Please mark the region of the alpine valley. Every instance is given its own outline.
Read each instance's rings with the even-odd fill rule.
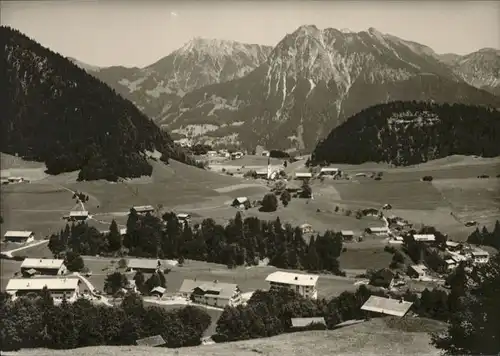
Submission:
[[[351,116],[370,106],[393,101],[429,101],[439,103],[457,103],[500,107],[500,69],[500,55],[498,50],[483,49],[465,56],[450,54],[439,55],[427,46],[382,33],[373,28],[359,32],[329,28],[322,30],[313,25],[306,25],[285,36],[274,48],[227,41],[195,39],[168,56],[145,68],[128,68],[120,67],[100,68],[79,64],[83,68],[109,85],[133,103],[175,138],[185,137],[216,146],[238,146],[251,150],[257,145],[282,149],[312,150],[317,142]]]

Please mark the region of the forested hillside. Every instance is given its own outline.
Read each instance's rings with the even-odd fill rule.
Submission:
[[[349,118],[346,122],[331,132],[328,137],[317,145],[311,157],[311,164],[338,163],[359,164],[365,162],[385,162],[397,165],[412,165],[456,154],[492,157],[500,155],[500,113],[497,109],[460,104],[439,104],[428,102],[404,102],[398,101],[370,107]]]
[[[27,159],[45,162],[49,174],[80,170],[78,178],[82,180],[107,179],[116,180],[120,177],[135,177],[152,174],[152,167],[147,161],[146,151],[161,153],[161,160],[165,162],[170,158],[186,162],[191,160],[181,149],[176,147],[168,134],[163,132],[130,102],[124,99],[103,83],[90,75],[67,59],[42,46],[16,30],[2,26],[0,30],[0,47],[4,50],[1,58],[0,80],[4,86],[0,109],[0,128],[2,135],[0,150],[5,153],[16,154]]]

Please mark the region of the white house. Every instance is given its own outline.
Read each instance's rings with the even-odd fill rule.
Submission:
[[[65,296],[68,302],[74,302],[78,298],[80,281],[78,278],[35,278],[33,279],[22,278],[18,279],[10,279],[5,289],[7,293],[11,295],[13,300],[19,297],[32,293],[40,293],[46,286],[55,302],[61,302],[64,296]]]
[[[211,150],[212,151],[207,151],[207,156],[209,157],[213,157],[217,156],[217,151]]]
[[[30,258],[26,258],[22,263],[20,268],[23,275],[31,275],[35,274],[48,275],[62,275],[68,272],[63,259],[46,259]]]
[[[187,213],[180,213],[176,215],[176,216],[179,221],[185,222],[189,222],[191,218],[191,215]]]
[[[435,235],[433,234],[415,234],[414,233],[413,238],[416,242],[434,242],[435,240]]]
[[[471,252],[473,262],[482,264],[483,263],[487,263],[489,260],[489,253],[486,251],[476,248],[475,250]]]
[[[154,273],[159,269],[161,269],[162,265],[160,260],[156,259],[140,259],[132,258],[127,260],[127,269],[125,269],[129,272],[135,272],[140,271],[144,273]]]
[[[133,206],[132,209],[133,209],[139,214],[145,214],[154,212],[154,207],[150,205],[145,205],[143,206]]]
[[[296,172],[295,175],[295,179],[300,180],[311,179],[312,177],[312,173],[308,172]]]
[[[71,211],[69,214],[69,220],[84,221],[88,219],[89,215],[88,211]]]
[[[427,267],[423,265],[413,265],[409,267],[408,275],[409,273],[410,277],[419,278],[425,277],[427,272]]]
[[[267,276],[266,281],[270,282],[270,290],[278,288],[287,288],[293,290],[304,297],[313,299],[317,299],[317,291],[316,287],[319,277],[318,275],[302,274],[279,271],[276,271]]]
[[[334,177],[340,174],[340,170],[337,168],[322,167],[320,171],[319,176],[334,176]]]
[[[5,242],[6,241],[10,242],[23,243],[28,243],[33,241],[34,239],[34,232],[30,231],[16,231],[8,230],[4,235]]]
[[[184,280],[178,292],[183,296],[189,298],[196,303],[208,305],[222,308],[226,306],[237,306],[243,302],[240,289],[236,284],[218,282],[217,280],[211,282],[199,280],[184,279]]]

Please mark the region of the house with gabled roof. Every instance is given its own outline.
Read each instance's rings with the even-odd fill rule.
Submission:
[[[224,308],[226,306],[236,306],[242,303],[241,292],[237,284],[220,282],[216,280],[212,282],[199,280],[184,279],[179,291],[180,294],[196,303]]]
[[[35,235],[33,231],[20,231],[8,230],[4,235],[4,239],[6,242],[25,243],[29,243],[33,241]]]
[[[27,258],[22,261],[21,268],[21,274],[30,276],[35,274],[46,275],[62,275],[68,272],[63,259],[45,259],[31,258]]]
[[[375,313],[389,315],[393,316],[402,317],[408,312],[413,304],[412,302],[408,302],[403,299],[395,299],[380,297],[372,295],[365,303],[361,308],[361,310]]]
[[[316,287],[319,277],[318,275],[295,273],[280,271],[276,271],[267,276],[266,281],[270,283],[270,290],[285,288],[292,290],[306,298],[317,299],[317,291]]]
[[[155,208],[153,206],[149,205],[145,205],[141,206],[133,206],[132,209],[133,209],[139,214],[145,214],[154,212]]]
[[[64,296],[68,302],[74,302],[78,298],[79,292],[79,287],[81,282],[79,278],[15,278],[10,279],[5,289],[7,293],[11,295],[13,300],[17,299],[18,297],[25,296],[31,293],[38,294],[46,287],[54,299],[55,302],[61,302]]]

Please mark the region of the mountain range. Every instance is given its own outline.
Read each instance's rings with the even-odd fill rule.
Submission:
[[[382,33],[373,28],[359,32],[331,29],[320,30],[315,25],[306,25],[285,36],[275,47],[244,44],[236,42],[196,38],[168,56],[145,68],[128,68],[120,67],[98,68],[79,63],[88,72],[106,83],[134,104],[163,128],[169,130],[174,138],[188,137],[214,145],[235,145],[252,150],[257,144],[271,148],[311,150],[317,142],[349,117],[372,105],[398,100],[414,100],[485,105],[499,107],[500,69],[499,50],[483,49],[465,56],[451,54],[439,55],[427,46]]]
[[[156,121],[160,121],[164,114],[171,106],[179,101],[186,93],[210,84],[226,82],[236,78],[242,77],[256,68],[267,59],[273,47],[250,44],[245,44],[233,41],[211,39],[195,38],[167,56],[144,68],[116,66],[101,68],[83,63],[73,58],[69,58],[73,62],[110,86],[121,95],[130,100],[149,117]]]
[[[121,178],[137,177],[152,174],[152,167],[147,159],[159,159],[166,163],[171,158],[188,163],[195,163],[172,140],[170,136],[156,125],[129,101],[123,98],[102,82],[93,77],[70,61],[46,48],[12,28],[0,26],[0,46],[4,51],[1,59],[0,80],[4,87],[1,92],[0,125],[2,136],[0,151],[32,160],[45,162],[48,173],[55,174],[79,170],[78,180],[105,179],[115,181]]]

